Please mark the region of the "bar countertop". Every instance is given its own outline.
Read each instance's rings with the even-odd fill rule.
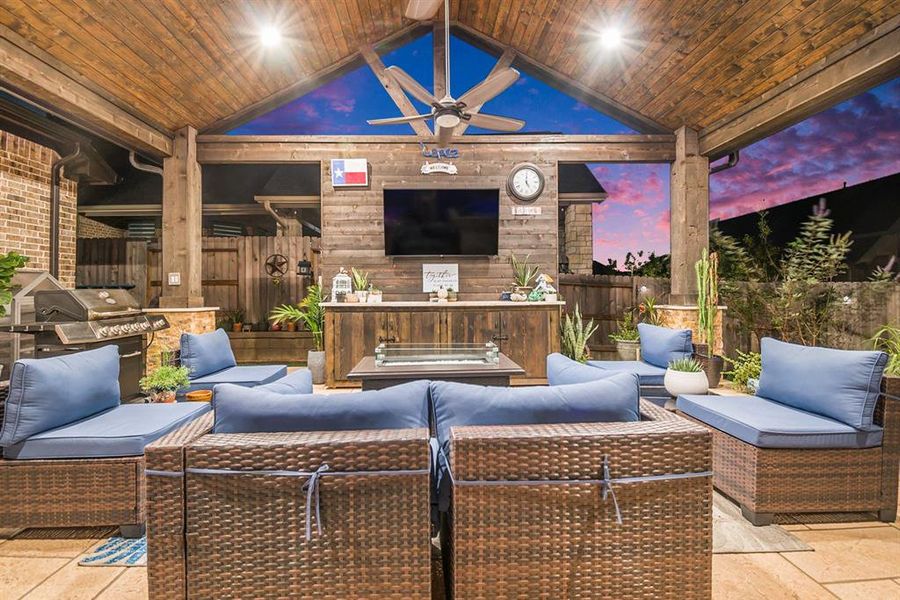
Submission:
[[[322,306],[329,309],[338,308],[356,309],[363,308],[375,310],[379,309],[404,308],[507,308],[553,306],[565,306],[565,302],[561,301],[551,302],[518,302],[494,300],[496,301],[466,301],[444,302],[418,301],[391,301],[375,303],[322,302]]]

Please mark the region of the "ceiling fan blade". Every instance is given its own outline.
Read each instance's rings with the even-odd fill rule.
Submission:
[[[519,72],[511,67],[486,79],[468,91],[459,98],[458,103],[463,104],[468,107],[473,107],[482,105],[504,91],[514,83],[519,77]]]
[[[451,127],[439,127],[437,136],[438,142],[439,147],[446,147],[452,139],[453,133],[455,128]]]
[[[404,15],[408,18],[416,20],[427,20],[433,18],[442,4],[442,0],[408,0]]]
[[[386,69],[394,78],[401,87],[417,99],[429,106],[437,102],[437,99],[420,84],[408,74],[400,68],[395,66],[391,66]]]
[[[499,131],[505,131],[512,132],[520,130],[525,125],[525,121],[513,118],[477,113],[468,115],[470,124],[479,127]]]
[[[418,115],[388,118],[367,120],[367,123],[371,125],[385,125],[409,123],[417,121],[427,120],[432,118],[432,114],[427,114],[423,115]]]

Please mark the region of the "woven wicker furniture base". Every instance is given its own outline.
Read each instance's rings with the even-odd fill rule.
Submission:
[[[431,598],[431,554],[429,518],[429,450],[427,429],[275,434],[209,434],[183,446],[183,466],[188,469],[182,488],[182,512],[172,507],[168,517],[152,509],[147,541],[151,598],[308,598],[312,599]],[[306,538],[307,492],[303,487],[308,477],[233,473],[242,470],[310,472],[325,464],[343,476],[323,476],[319,485],[322,534],[318,533],[314,505],[311,505],[311,540]],[[170,481],[180,478],[156,476],[149,479],[151,502],[170,503],[177,492]],[[365,471],[415,472],[411,474],[366,474]],[[185,515],[183,535],[179,537],[176,524]],[[179,565],[184,586],[179,586]]]
[[[748,517],[761,523],[768,522],[774,513],[878,512],[882,520],[893,521],[897,510],[898,472],[900,468],[900,401],[882,394],[876,407],[875,423],[885,428],[882,447],[862,449],[785,449],[757,448],[723,432],[682,415],[711,430],[713,442],[714,486],[740,504]],[[884,389],[892,396],[900,395],[896,378],[885,378]]]
[[[602,498],[599,484],[560,484],[542,480],[595,479],[601,474],[603,457],[607,455],[612,478],[707,472],[711,469],[710,435],[703,429],[650,404],[641,403],[646,420],[638,423],[453,428],[450,460],[454,476],[450,545],[454,597],[458,600],[485,598],[711,598],[712,488],[710,476],[613,485],[623,521],[619,525],[612,500]],[[466,483],[489,480],[541,480],[541,484],[473,486]]]

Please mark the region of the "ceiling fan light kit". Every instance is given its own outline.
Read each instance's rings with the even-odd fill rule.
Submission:
[[[481,128],[504,132],[517,132],[526,124],[523,120],[479,113],[480,107],[507,89],[518,80],[520,73],[512,68],[507,68],[489,77],[466,92],[457,100],[450,94],[450,63],[449,0],[444,0],[445,76],[448,91],[440,100],[399,67],[390,66],[386,70],[402,89],[421,102],[431,106],[431,112],[427,114],[368,120],[369,125],[391,125],[430,120],[434,122],[439,145],[446,146],[451,140],[456,127],[463,121]],[[429,19],[436,13],[440,5],[440,0],[409,0],[405,15],[418,20]]]

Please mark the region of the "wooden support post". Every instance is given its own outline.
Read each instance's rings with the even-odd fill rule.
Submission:
[[[701,255],[702,249],[709,246],[709,159],[699,154],[698,132],[683,125],[676,131],[675,160],[671,165],[670,210],[671,281],[671,304],[695,303],[697,290],[694,266]]]
[[[433,92],[435,97],[440,100],[447,94],[447,85],[445,69],[445,61],[447,49],[445,42],[443,21],[436,18],[433,24],[433,58],[434,88]]]
[[[365,46],[360,49],[361,55],[404,116],[412,116],[418,114],[414,106],[392,76],[388,74],[384,65],[377,53],[371,46]],[[418,136],[429,137],[433,135],[431,131],[424,121],[414,121],[409,124]]]
[[[203,301],[201,284],[202,224],[201,170],[197,160],[196,129],[188,126],[181,129],[176,133],[173,145],[173,155],[164,160],[163,172],[162,267],[162,294],[160,300],[160,307],[203,307]],[[176,273],[180,283],[174,285],[169,279]]]
[[[510,67],[517,55],[516,51],[511,48],[506,48],[498,59],[494,66],[487,76],[488,78]],[[462,135],[468,127],[468,122],[464,122],[456,127],[455,135]],[[479,105],[467,110],[470,114],[475,114],[479,113],[483,105]]]

